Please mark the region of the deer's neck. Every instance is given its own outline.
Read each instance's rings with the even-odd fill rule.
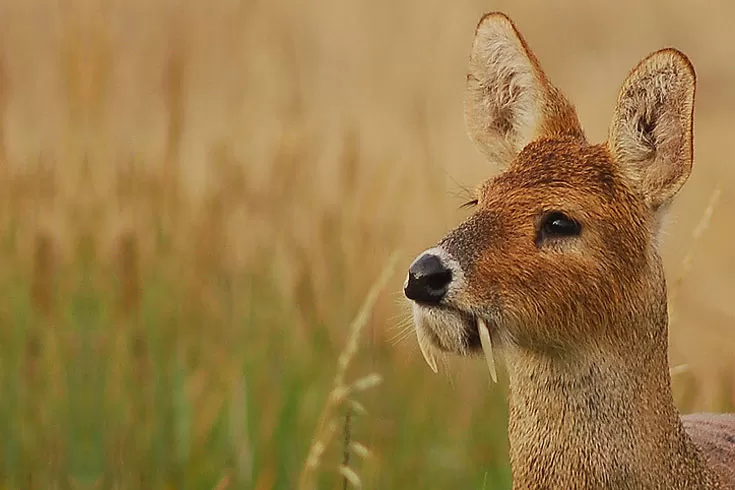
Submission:
[[[698,451],[684,431],[672,399],[667,359],[666,338],[661,344],[648,348],[639,344],[631,346],[636,352],[565,354],[560,355],[544,354],[515,346],[507,348],[505,356],[510,376],[510,409],[509,432],[514,489],[650,488],[689,489],[715,487]]]

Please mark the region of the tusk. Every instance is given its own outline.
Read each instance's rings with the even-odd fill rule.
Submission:
[[[417,330],[417,337],[419,346],[424,359],[433,372],[436,373],[438,372],[437,365],[433,351],[426,338],[422,333]]]
[[[491,377],[493,382],[497,383],[497,376],[491,340],[490,333],[487,325],[484,320],[478,317],[477,322],[478,333],[480,338],[482,347]]]

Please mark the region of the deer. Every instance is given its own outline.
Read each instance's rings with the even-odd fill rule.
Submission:
[[[436,373],[436,353],[485,358],[492,377],[496,379],[496,354],[507,368],[509,417],[508,424],[509,456],[514,490],[539,489],[735,489],[735,414],[680,414],[673,400],[668,355],[668,308],[667,289],[659,246],[664,219],[672,201],[689,176],[693,165],[693,124],[696,77],[692,62],[680,51],[670,47],[649,54],[629,73],[620,90],[606,143],[588,143],[573,105],[550,81],[522,35],[508,16],[495,11],[482,17],[474,34],[465,89],[465,121],[468,133],[481,153],[501,171],[477,187],[469,217],[411,263],[403,291],[411,306],[419,346],[429,367]]]

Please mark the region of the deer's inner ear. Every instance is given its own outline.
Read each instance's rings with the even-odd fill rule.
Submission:
[[[583,138],[583,133],[574,108],[548,80],[537,60],[514,25],[504,14],[494,13],[484,16],[477,27],[471,54],[465,96],[465,121],[470,135],[480,150],[490,161],[503,167],[508,166],[514,158],[528,143],[541,136],[572,136]]]
[[[621,89],[610,132],[609,143],[612,154],[652,209],[656,210],[670,201],[687,179],[691,171],[693,156],[693,113],[696,79],[694,69],[685,55],[675,49],[665,49],[652,54],[641,62],[626,79]]]

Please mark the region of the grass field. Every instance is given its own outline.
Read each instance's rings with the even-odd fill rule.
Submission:
[[[295,0],[0,1],[0,489],[297,489],[314,438],[332,434],[315,470],[302,477],[301,488],[339,488],[356,475],[367,489],[508,489],[505,385],[490,386],[482,363],[449,358],[437,377],[423,364],[400,289],[406,265],[467,213],[459,208],[471,188],[492,173],[465,135],[462,113],[464,74],[475,23],[486,10],[505,10],[515,19],[552,79],[574,100],[591,141],[604,140],[618,88],[627,72],[648,52],[672,44],[689,54],[698,70],[695,172],[672,211],[663,251],[672,289],[671,364],[689,366],[674,378],[676,400],[683,411],[735,409],[735,255],[732,251],[735,198],[735,29],[735,7],[729,2],[542,2]],[[340,367],[339,357],[362,319],[365,323],[350,364]],[[383,290],[368,294],[393,256],[397,258]],[[345,427],[349,428],[349,469],[343,471]],[[366,297],[374,301],[353,326]]]

